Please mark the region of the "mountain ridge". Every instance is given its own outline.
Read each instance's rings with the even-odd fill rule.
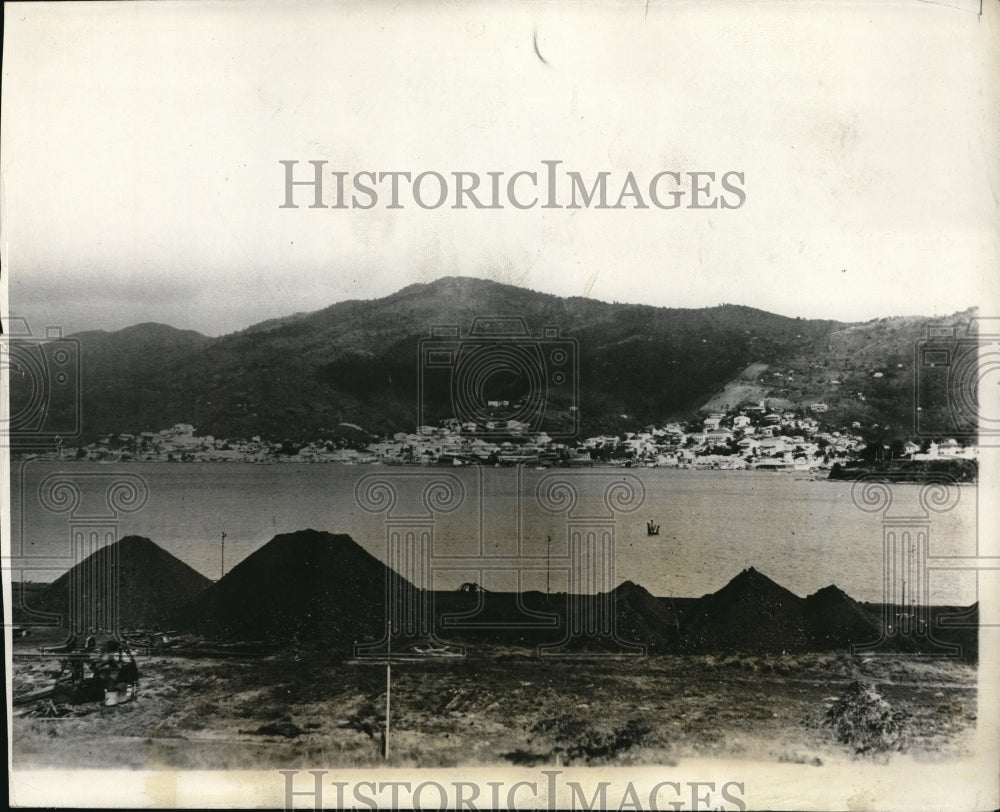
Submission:
[[[344,422],[358,423],[376,435],[415,429],[418,401],[443,418],[451,395],[419,390],[418,349],[436,325],[457,325],[463,338],[477,316],[521,315],[532,334],[520,342],[539,346],[542,327],[557,327],[560,339],[575,342],[579,359],[578,406],[583,435],[620,431],[655,422],[688,418],[754,363],[768,369],[757,388],[779,403],[807,404],[811,400],[834,401],[830,423],[877,423],[902,436],[912,415],[913,345],[937,319],[906,316],[860,323],[792,318],[732,303],[699,309],[608,303],[583,297],[563,297],[481,279],[447,277],[410,285],[384,298],[338,302],[317,310],[265,321],[214,339],[150,322],[115,332],[89,331],[71,336],[80,342],[83,361],[82,392],[84,440],[114,432],[155,431],[176,423],[192,423],[198,432],[218,437],[265,436],[302,440]],[[886,370],[877,386],[870,379],[875,366]]]

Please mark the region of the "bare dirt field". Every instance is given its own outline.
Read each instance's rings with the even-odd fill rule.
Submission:
[[[827,759],[886,758],[897,751],[932,761],[966,756],[976,719],[976,670],[970,663],[899,656],[862,659],[845,653],[746,656],[668,655],[639,659],[539,660],[529,648],[493,647],[472,650],[467,657],[398,662],[393,666],[390,765],[424,767],[491,765],[667,765],[689,757],[745,758],[820,765]],[[140,687],[136,700],[110,708],[97,703],[58,707],[58,716],[39,716],[38,703],[14,707],[13,756],[14,767],[264,769],[306,764],[341,767],[382,765],[386,671],[384,663],[353,663],[323,651],[300,648],[266,656],[242,657],[139,656]],[[14,650],[14,696],[48,687],[55,663],[20,641]]]
[[[770,390],[770,385],[760,383],[758,379],[767,371],[769,365],[762,363],[753,363],[746,368],[734,379],[725,384],[722,390],[716,394],[702,405],[701,409],[705,411],[723,411],[748,401],[757,401],[765,398]]]

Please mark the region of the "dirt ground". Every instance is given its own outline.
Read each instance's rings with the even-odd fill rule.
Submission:
[[[506,765],[668,765],[690,757],[746,758],[821,765],[826,759],[885,757],[899,749],[927,761],[966,755],[976,720],[976,671],[969,663],[901,657],[856,658],[846,654],[714,657],[673,655],[634,660],[540,661],[531,650],[497,647],[472,651],[465,659],[437,658],[392,664],[390,765],[422,767]],[[260,769],[305,765],[329,767],[382,766],[386,673],[385,663],[355,664],[321,651],[300,649],[258,657],[139,656],[140,680],[137,700],[110,708],[97,703],[60,708],[66,715],[49,718],[32,716],[38,703],[14,707],[13,757],[14,767]],[[858,743],[827,718],[833,707],[859,683],[875,690],[893,714],[893,738],[886,750],[857,755]],[[37,642],[15,645],[13,684],[15,697],[50,686],[57,661],[37,656]]]

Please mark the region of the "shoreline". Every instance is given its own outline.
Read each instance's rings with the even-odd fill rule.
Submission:
[[[618,470],[637,471],[648,470],[698,473],[783,476],[792,476],[796,479],[823,482],[851,482],[868,476],[875,477],[883,475],[895,484],[924,484],[928,482],[940,482],[941,471],[908,471],[904,468],[888,467],[842,467],[843,476],[830,476],[833,467],[811,468],[802,470],[766,467],[726,467],[690,465],[673,466],[653,464],[631,465],[624,464],[618,465],[605,462],[537,465],[529,463],[470,463],[458,465],[387,462],[378,460],[286,459],[279,458],[266,460],[234,459],[171,460],[155,459],[106,459],[100,460],[51,457],[36,455],[23,456],[12,454],[10,460],[19,463],[40,462],[79,465],[98,465],[102,466],[125,465],[204,466],[209,465],[232,466],[315,466],[378,467],[444,471],[481,468],[493,469],[558,470]],[[956,486],[978,484],[978,474],[975,478],[947,483]],[[953,462],[948,458],[940,458],[942,463]]]

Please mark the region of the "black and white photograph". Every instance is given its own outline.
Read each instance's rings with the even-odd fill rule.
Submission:
[[[990,810],[1000,805],[1000,555],[997,494],[1000,430],[1000,2],[993,0],[459,2],[143,0],[136,2],[5,3],[0,131],[0,452],[9,806],[30,807],[369,809]]]

